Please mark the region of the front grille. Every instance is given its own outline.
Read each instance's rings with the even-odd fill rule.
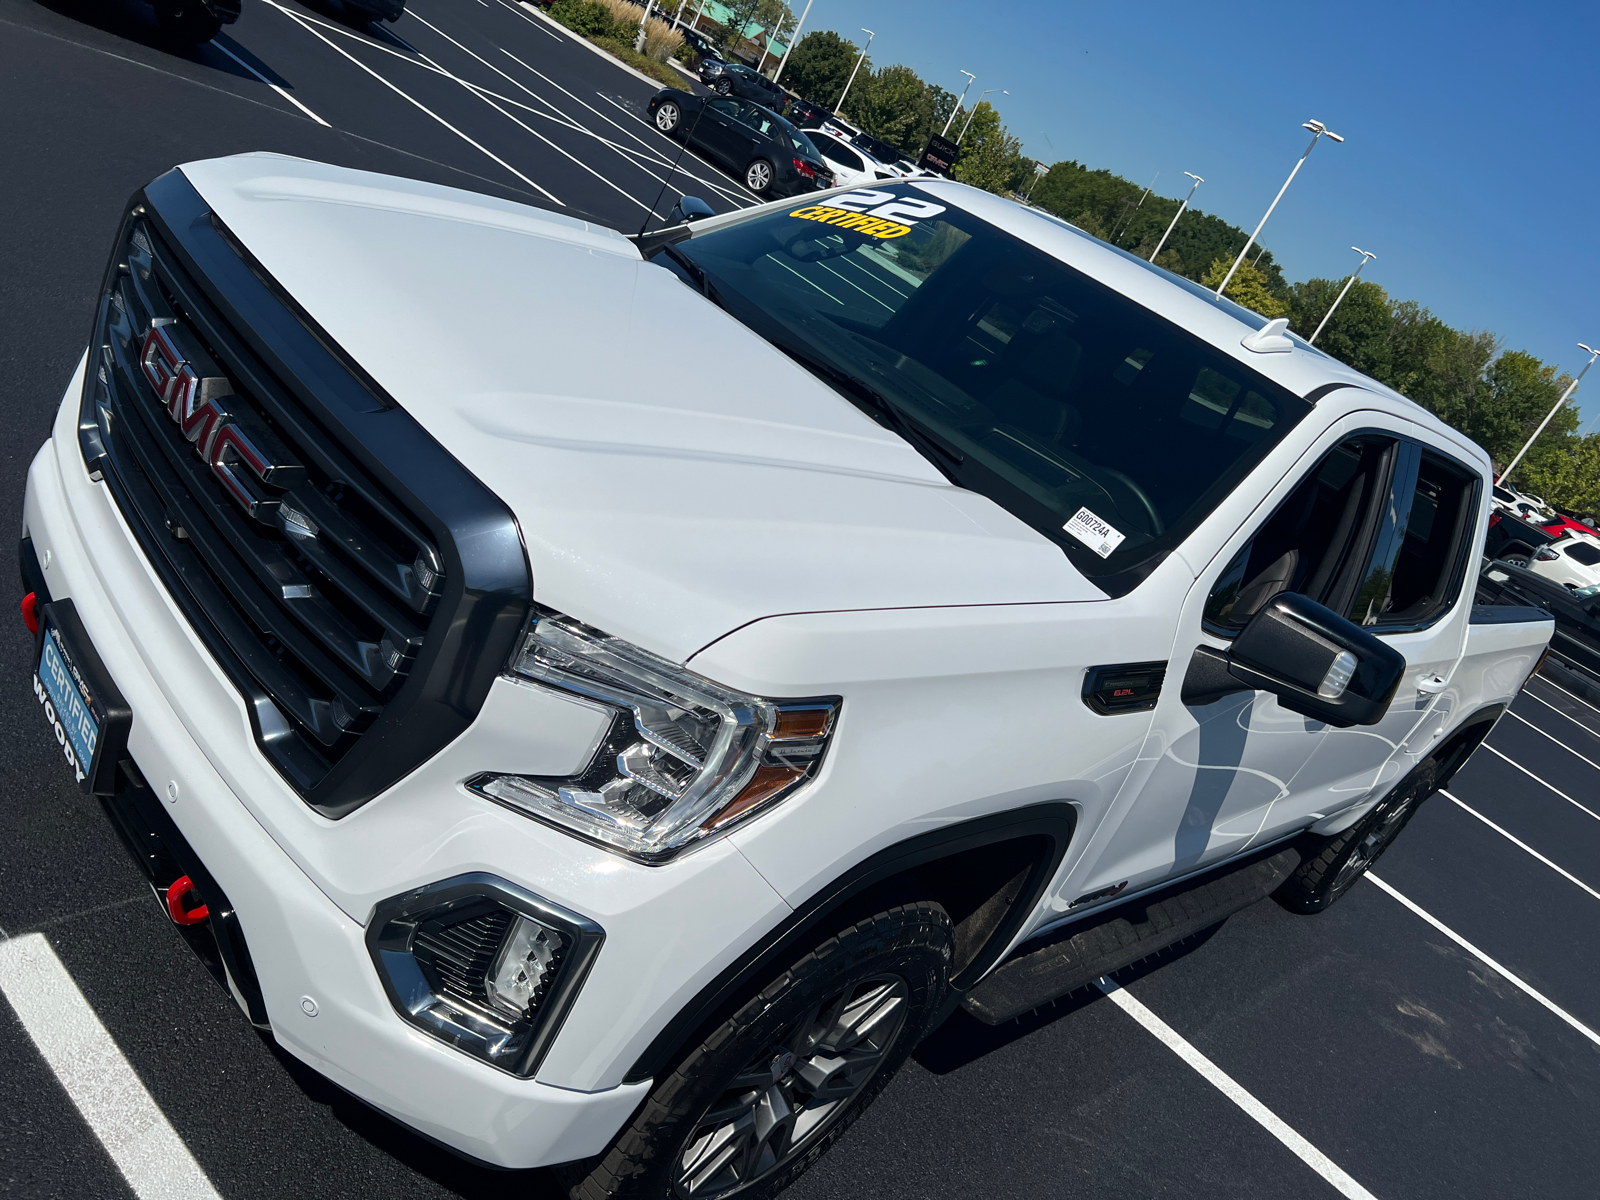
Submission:
[[[345,359],[234,245],[214,218],[176,220],[153,205],[136,204],[124,223],[98,314],[79,433],[91,472],[103,477],[145,553],[197,633],[244,696],[262,752],[306,799],[330,815],[343,815],[445,744],[470,721],[504,655],[486,673],[476,654],[509,652],[527,597],[499,589],[499,612],[485,610],[482,589],[453,575],[470,573],[471,563],[450,567],[449,521],[405,501],[359,443],[334,426],[317,390],[329,380],[360,397],[361,413],[413,431],[416,450],[459,492],[464,475],[482,498],[488,494]],[[158,182],[184,206],[200,205],[198,195],[175,172]],[[238,317],[247,303],[262,314],[261,328]],[[477,617],[477,636],[462,636],[462,614]],[[314,368],[312,381],[283,367],[286,362]],[[502,536],[515,522],[498,506]],[[395,737],[403,715],[407,737]]]

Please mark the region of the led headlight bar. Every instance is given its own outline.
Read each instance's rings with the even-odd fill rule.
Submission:
[[[611,724],[590,764],[579,774],[568,777],[486,774],[468,781],[468,787],[491,799],[644,862],[657,863],[781,800],[816,772],[831,736],[840,704],[838,697],[801,700],[771,700],[734,691],[642,649],[557,613],[542,613],[512,665],[515,673],[526,680],[576,695],[611,712]]]
[[[403,1019],[435,1037],[516,1076],[531,1076],[554,1038],[604,938],[597,924],[490,875],[469,873],[389,899],[377,906],[367,931],[367,946],[393,1005]]]

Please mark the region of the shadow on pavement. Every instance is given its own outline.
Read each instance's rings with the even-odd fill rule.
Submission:
[[[1101,990],[1091,985],[1044,1003],[1026,1015],[996,1026],[985,1024],[961,1008],[919,1044],[912,1057],[920,1065],[935,1075],[950,1074],[993,1052],[1030,1035],[1104,998]],[[1223,921],[1168,947],[1158,950],[1139,962],[1113,974],[1112,980],[1124,987],[1200,948],[1223,927]]]

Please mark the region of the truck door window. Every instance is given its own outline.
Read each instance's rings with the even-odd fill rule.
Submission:
[[[1449,607],[1461,582],[1469,533],[1476,510],[1477,476],[1466,467],[1410,442],[1401,443],[1390,491],[1390,499],[1379,525],[1364,575],[1346,612],[1350,619],[1362,625],[1415,627],[1429,622]]]
[[[1291,590],[1338,608],[1342,593],[1350,592],[1356,573],[1353,565],[1366,561],[1378,498],[1387,495],[1386,483],[1397,448],[1396,440],[1378,435],[1364,435],[1346,441],[1326,455],[1237,554],[1210,591],[1202,618],[1208,632],[1230,637],[1277,594]],[[1204,410],[1225,411],[1219,402],[1198,401],[1193,393],[1190,400]]]

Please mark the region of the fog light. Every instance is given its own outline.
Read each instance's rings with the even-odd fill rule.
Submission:
[[[552,980],[561,948],[560,934],[524,917],[519,917],[502,945],[486,982],[487,996],[493,1004],[514,1017],[524,1016],[534,1009]]]
[[[601,946],[604,934],[598,925],[492,876],[476,874],[457,877],[392,898],[377,907],[367,932],[368,948],[393,1006],[402,1019],[442,1041],[512,1074],[531,1077],[555,1036]]]

